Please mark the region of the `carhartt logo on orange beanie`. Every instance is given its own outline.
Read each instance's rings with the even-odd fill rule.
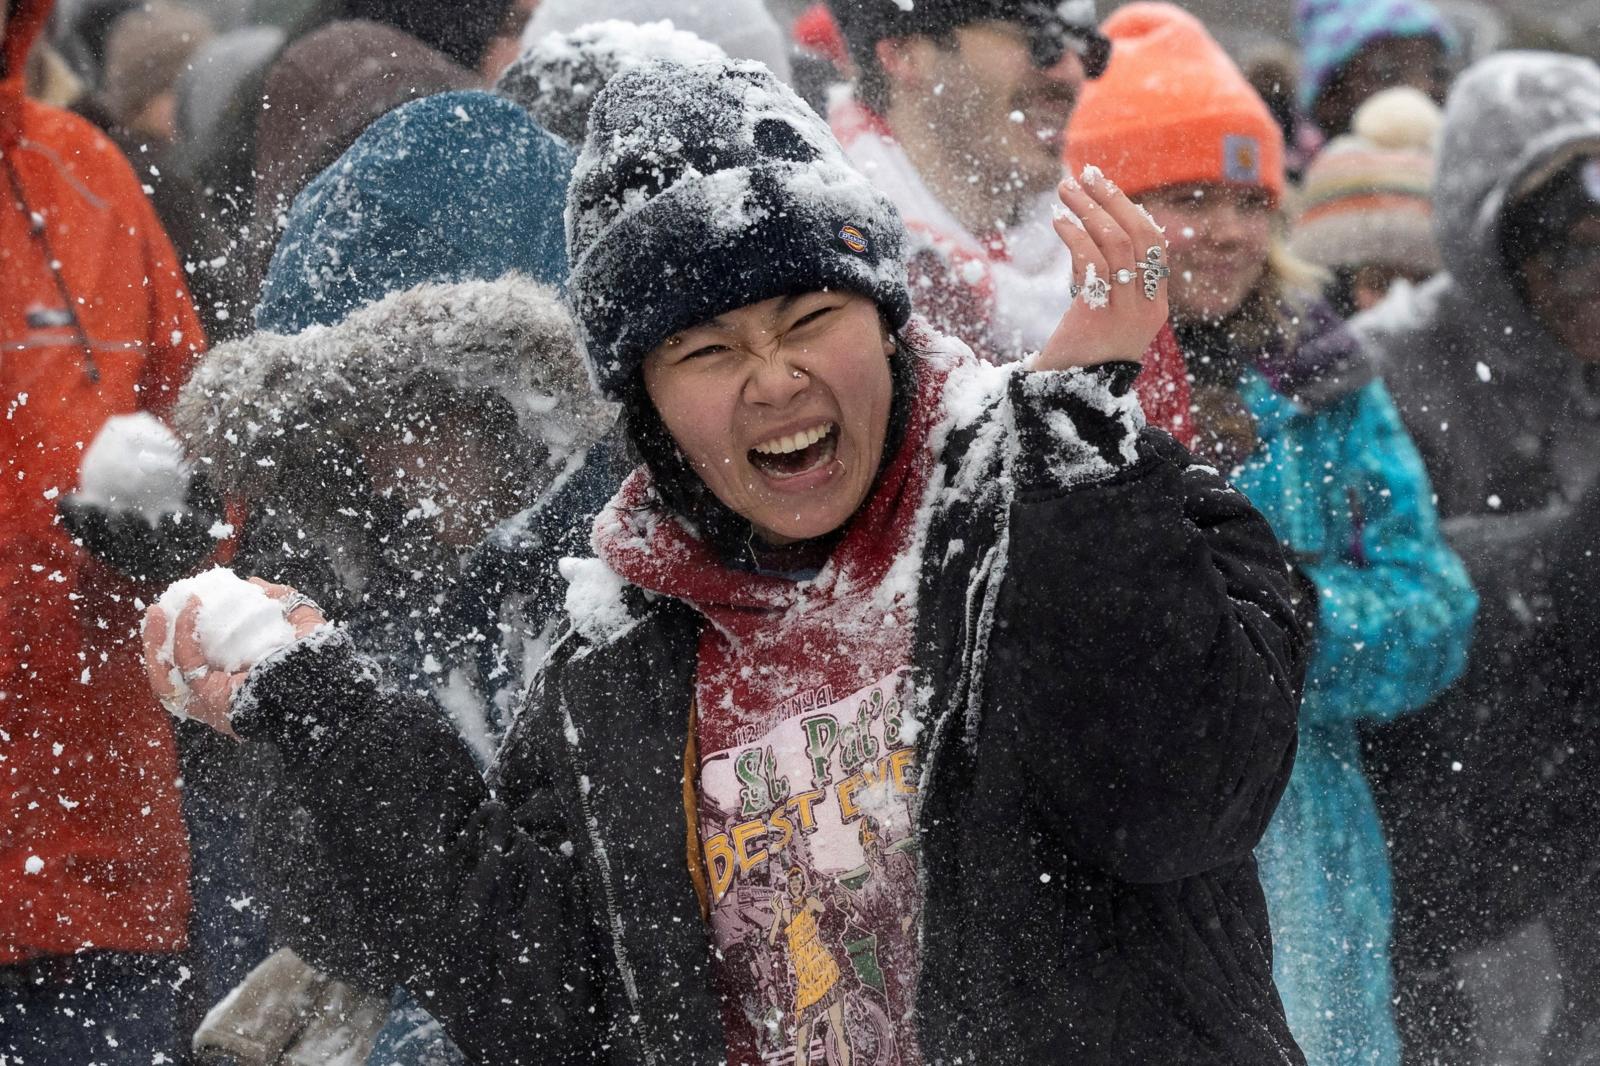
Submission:
[[[1086,84],[1068,130],[1066,157],[1074,172],[1091,163],[1098,165],[1131,196],[1166,186],[1205,183],[1243,184],[1265,188],[1280,200],[1285,187],[1283,135],[1263,101],[1197,19],[1171,4],[1142,2],[1121,7],[1101,27],[1114,44],[1109,67],[1101,78]]]

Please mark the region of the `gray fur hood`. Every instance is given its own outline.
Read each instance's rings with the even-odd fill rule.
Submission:
[[[217,489],[249,499],[291,502],[297,517],[313,522],[350,503],[330,486],[341,480],[330,464],[346,463],[358,440],[396,430],[395,413],[417,388],[427,386],[500,396],[512,408],[520,431],[550,456],[545,469],[532,473],[532,490],[543,494],[615,420],[615,410],[592,393],[572,317],[554,289],[511,273],[497,280],[423,285],[393,294],[353,312],[334,327],[314,326],[290,337],[265,331],[211,349],[180,392],[172,421]]]

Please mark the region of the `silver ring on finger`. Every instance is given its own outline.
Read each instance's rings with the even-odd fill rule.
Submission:
[[[281,609],[283,614],[286,618],[296,609],[307,606],[320,611],[315,602],[303,593],[295,592],[284,598],[281,602]]]
[[[1069,302],[1076,301],[1079,296],[1082,292],[1082,287],[1074,283],[1069,283],[1068,290]]]
[[[1085,303],[1091,308],[1104,308],[1110,301],[1110,286],[1106,279],[1091,274],[1085,281],[1083,289]]]
[[[1152,302],[1158,298],[1160,282],[1171,275],[1171,269],[1160,261],[1159,248],[1152,248],[1146,262],[1139,265],[1142,273],[1144,297]]]
[[[203,679],[209,675],[210,671],[209,666],[202,665],[194,668],[181,670],[180,675],[185,683],[191,683]]]
[[[1131,269],[1124,268],[1118,270],[1113,277],[1117,284],[1126,284],[1130,283],[1134,280],[1135,274]]]

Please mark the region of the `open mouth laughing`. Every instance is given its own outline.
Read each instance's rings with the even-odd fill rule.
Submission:
[[[832,461],[837,453],[839,434],[837,425],[832,422],[821,422],[809,428],[762,442],[748,451],[747,456],[752,466],[763,474],[775,480],[787,480],[818,470]]]

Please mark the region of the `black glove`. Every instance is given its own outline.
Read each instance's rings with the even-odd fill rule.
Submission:
[[[75,496],[63,498],[57,505],[65,529],[84,549],[133,580],[164,585],[191,573],[216,547],[218,541],[210,532],[224,515],[222,501],[201,474],[191,477],[183,511],[161,516],[155,526],[138,510],[114,509],[81,500]]]

